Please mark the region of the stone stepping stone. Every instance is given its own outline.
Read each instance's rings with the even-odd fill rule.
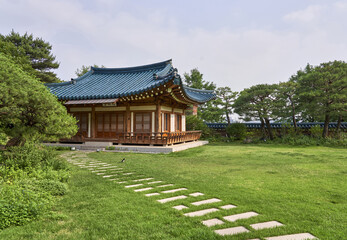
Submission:
[[[218,211],[220,210],[216,208],[209,208],[211,209],[206,209],[192,212],[186,213],[185,212],[184,216],[193,217],[206,215],[206,214]]]
[[[146,197],[154,196],[161,195],[158,193],[148,193],[150,194],[145,194]]]
[[[105,175],[107,173],[96,173],[96,175]]]
[[[245,228],[246,227],[238,226],[240,227],[235,227],[222,229],[216,230],[214,232],[222,236],[229,235],[235,235],[241,233],[249,232],[250,231]]]
[[[192,193],[188,195],[195,197],[202,196],[205,194],[198,192],[194,193]]]
[[[210,199],[204,200],[191,203],[191,204],[195,206],[199,206],[201,205],[213,203],[220,202],[221,200],[216,198],[212,198]]]
[[[131,188],[141,186],[144,184],[136,184],[134,185],[128,185],[124,187],[126,188]]]
[[[275,221],[267,221],[269,222],[265,222],[253,224],[250,225],[253,229],[258,230],[269,228],[280,227],[278,226],[283,226],[283,224],[279,222]]]
[[[246,219],[251,217],[259,215],[258,213],[254,212],[247,212],[245,213],[238,214],[222,217],[226,220],[232,222],[242,219]]]
[[[157,200],[158,202],[163,203],[169,202],[181,199],[184,199],[188,197],[184,195],[180,195],[180,196],[171,197],[169,198],[161,199]]]
[[[144,179],[140,179],[132,180],[135,182],[146,181],[154,179],[155,178],[142,178]]]
[[[156,181],[147,183],[148,184],[154,184],[164,182],[162,181]]]
[[[188,208],[187,206],[183,205],[178,205],[173,207],[171,207],[177,210],[180,210]]]
[[[116,182],[119,184],[127,183],[127,181],[122,181],[120,182]]]
[[[217,225],[220,225],[225,223],[219,219],[215,218],[214,218],[212,219],[211,219],[203,221],[202,222],[205,226],[210,227]]]
[[[175,185],[173,184],[168,184],[164,185],[156,186],[159,188],[171,186]]]
[[[300,240],[315,239],[319,239],[309,233],[301,233],[299,234],[284,235],[280,236],[264,238],[267,240]]]
[[[227,204],[229,205],[220,206],[220,208],[226,210],[234,208],[236,208],[236,206],[231,204]]]
[[[177,188],[179,189],[175,189],[163,191],[160,193],[172,193],[180,191],[187,190],[186,188]]]
[[[103,178],[108,178],[113,176],[115,175],[107,175],[103,176]]]
[[[133,173],[123,173],[123,175],[131,175],[135,173]]]
[[[90,172],[94,173],[99,172],[103,172],[107,170],[94,170]]]
[[[104,169],[113,168],[117,168],[117,166],[107,166],[105,167],[101,167],[98,169]]]
[[[116,178],[117,179],[107,179],[110,181],[120,180]]]
[[[136,189],[133,191],[138,192],[147,191],[153,189],[152,187],[149,187],[147,188]]]

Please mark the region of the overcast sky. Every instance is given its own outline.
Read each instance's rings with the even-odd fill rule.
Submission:
[[[181,75],[197,67],[204,75],[204,79],[215,83],[219,86],[228,86],[237,91],[261,83],[275,83],[286,80],[293,74],[308,63],[315,65],[332,60],[347,60],[347,0],[183,0],[168,1],[160,0],[9,0],[0,0],[0,34],[8,34],[12,29],[22,34],[26,32],[31,33],[36,37],[41,37],[52,44],[54,54],[61,65],[56,72],[61,79],[66,81],[75,76],[75,70],[83,65],[99,64],[108,67],[121,67],[143,65],[171,59]]]

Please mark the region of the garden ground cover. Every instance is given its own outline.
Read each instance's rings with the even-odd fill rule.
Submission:
[[[241,239],[260,238],[295,233],[308,232],[321,239],[344,239],[347,235],[347,174],[346,149],[321,147],[290,147],[278,145],[242,145],[226,144],[213,144],[172,154],[104,153],[92,153],[88,155],[91,161],[95,160],[119,166],[127,172],[134,172],[134,175],[122,176],[125,180],[148,177],[175,185],[161,189],[187,188],[185,195],[191,192],[201,192],[206,195],[193,199],[189,198],[163,204],[156,202],[164,196],[144,197],[144,193],[157,192],[157,188],[144,192],[134,192],[134,188],[125,189],[123,184],[118,184],[88,170],[72,166],[72,177],[69,184],[70,191],[62,198],[50,216],[21,227],[11,227],[0,232],[0,239]],[[244,234],[222,237],[215,234],[213,230],[229,227],[242,226],[273,220],[279,221],[286,226],[277,228],[254,231]],[[223,201],[211,204],[208,207],[217,207],[226,204],[232,204],[238,207],[229,210],[212,213],[206,216],[192,218],[183,216],[187,212],[207,208],[202,206],[194,207],[188,204],[194,201],[203,200],[210,198],[217,198]],[[202,220],[216,218],[251,211],[258,212],[258,216],[209,228],[201,224]],[[176,210],[171,207],[179,204],[188,205],[190,209]],[[173,193],[164,197],[176,196],[184,193]],[[119,163],[122,158],[126,158],[125,163]]]

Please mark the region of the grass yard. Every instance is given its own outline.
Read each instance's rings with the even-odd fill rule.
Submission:
[[[107,180],[87,170],[72,165],[72,174],[67,195],[61,199],[51,215],[42,219],[20,227],[11,227],[0,232],[0,239],[137,239],[247,239],[308,232],[321,239],[347,239],[347,150],[339,148],[315,147],[292,147],[280,145],[254,145],[210,144],[210,145],[166,155],[162,154],[110,153],[92,153],[87,156],[92,159],[121,166],[127,171],[159,180],[176,185],[162,190],[184,187],[189,190],[159,196],[145,197],[145,193],[156,192],[155,188],[145,192],[135,192],[131,189],[125,189],[123,185]],[[221,217],[249,211],[258,212],[258,216],[209,228],[201,224],[202,220]],[[213,207],[217,207],[226,204],[235,204],[236,208],[216,212],[200,217],[185,217],[182,213]],[[211,230],[244,225],[251,232],[237,235],[221,237]],[[274,220],[278,221],[286,225],[278,228],[255,231],[250,229],[249,224]],[[166,197],[192,193],[199,191],[206,196],[194,197],[162,204],[154,200]],[[213,197],[220,198],[222,202],[199,206],[188,205],[192,202]],[[171,207],[182,203],[190,208],[179,211]],[[128,174],[124,179],[137,179],[142,177]],[[123,157],[127,158],[125,163],[119,163]]]

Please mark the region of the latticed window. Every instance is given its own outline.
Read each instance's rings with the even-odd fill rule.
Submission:
[[[136,113],[135,116],[135,132],[150,132],[151,124],[151,114],[149,113]]]

